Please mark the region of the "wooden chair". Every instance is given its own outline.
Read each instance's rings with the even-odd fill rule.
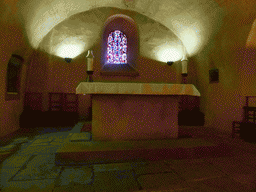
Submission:
[[[245,106],[244,109],[244,121],[247,122],[251,122],[256,123],[256,107],[251,107]]]
[[[232,124],[232,138],[235,138],[237,135],[237,133],[240,138],[240,127],[242,122],[240,121],[233,121]]]
[[[55,122],[56,125],[71,125],[75,124],[78,120],[79,115],[78,114],[78,95],[74,93],[64,93],[50,92],[49,95],[49,110],[47,113],[47,119],[52,122]],[[50,124],[53,125],[55,124]]]
[[[63,99],[63,111],[70,112],[76,112],[77,114],[78,110],[78,95],[74,93],[65,93]]]
[[[49,95],[49,111],[63,111],[63,93],[58,93],[50,92]]]
[[[246,105],[243,107],[244,111],[244,116],[242,121],[233,121],[232,124],[232,138],[235,138],[237,134],[238,134],[240,138],[241,128],[241,124],[247,122],[253,122],[255,125],[256,121],[256,107],[249,107],[249,98],[254,97],[256,97],[256,96],[246,96]]]
[[[78,112],[78,95],[74,93],[56,93],[52,92],[50,93],[49,94],[49,111],[59,111],[74,112]]]

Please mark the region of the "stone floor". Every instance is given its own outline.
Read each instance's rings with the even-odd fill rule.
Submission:
[[[85,141],[90,142],[92,133],[86,132],[79,134],[84,122],[80,122],[74,127],[61,132],[45,133],[45,129],[41,129],[34,137],[17,139],[9,145],[15,145],[19,144],[19,149],[0,164],[0,187],[1,191],[47,191],[51,192],[66,191],[165,191],[211,191],[240,191],[256,191],[256,163],[256,146],[252,143],[247,143],[239,139],[233,139],[229,136],[212,133],[204,127],[184,127],[183,130],[191,133],[194,138],[204,138],[208,141],[215,142],[222,141],[233,147],[234,156],[230,157],[207,158],[178,160],[166,160],[151,162],[133,162],[102,164],[91,164],[84,166],[55,166],[55,154],[57,150],[67,142],[81,142]]]

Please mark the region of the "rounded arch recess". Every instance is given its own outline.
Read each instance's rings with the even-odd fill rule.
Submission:
[[[138,29],[137,25],[133,19],[125,15],[121,14],[117,14],[109,17],[106,21],[103,28],[102,38],[101,55],[101,74],[104,75],[129,75],[136,76],[139,74],[136,70],[137,60],[139,53],[139,38]],[[109,64],[105,61],[107,61],[107,51],[108,37],[111,32],[116,31],[114,30],[118,30],[125,34],[127,39],[127,64]]]

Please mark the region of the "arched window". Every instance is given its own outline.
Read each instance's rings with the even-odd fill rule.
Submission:
[[[107,48],[107,63],[110,64],[127,64],[127,39],[126,35],[122,32],[118,30],[114,30],[116,31],[112,32],[108,35]]]
[[[138,76],[139,74],[136,69],[139,53],[139,38],[138,27],[134,20],[130,17],[126,15],[120,14],[116,14],[109,17],[104,24],[102,33],[101,56],[101,70],[100,74],[103,76]]]

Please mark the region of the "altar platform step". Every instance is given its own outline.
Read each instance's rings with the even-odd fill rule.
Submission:
[[[222,157],[233,156],[232,151],[230,147],[223,143],[214,144],[203,139],[197,138],[189,138],[187,139],[159,140],[135,141],[98,141],[76,142],[68,142],[58,149],[55,156],[55,164],[59,166],[67,165],[79,165],[94,164],[109,163],[139,161],[156,161],[170,159],[188,159],[205,158]]]

